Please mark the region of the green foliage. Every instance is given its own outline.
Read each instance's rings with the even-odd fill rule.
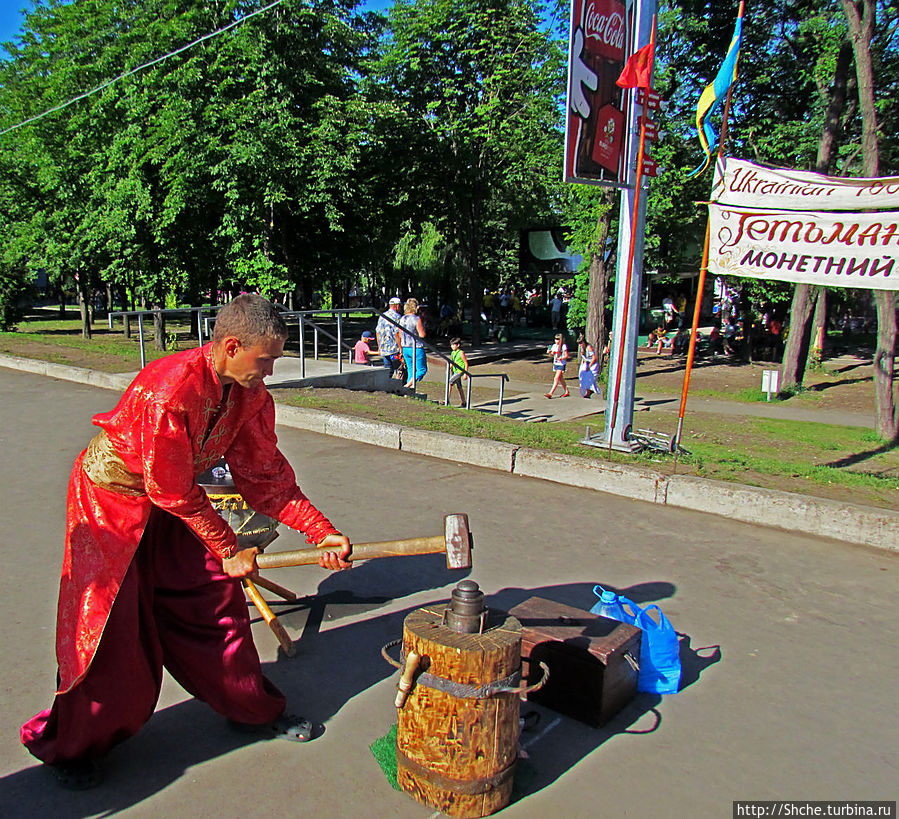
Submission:
[[[584,263],[575,275],[575,287],[573,295],[569,302],[565,319],[568,330],[572,331],[576,328],[585,328],[587,321],[587,308],[589,293],[589,267]]]
[[[613,248],[595,246],[604,193],[594,187],[560,184],[568,3],[517,0],[398,0],[387,16],[356,12],[350,0],[286,0],[281,5],[0,138],[0,306],[9,323],[20,284],[43,269],[53,285],[90,292],[107,283],[151,304],[163,304],[172,292],[195,304],[216,289],[256,289],[271,295],[294,290],[302,301],[362,281],[373,290],[424,287],[457,302],[518,278],[518,229],[538,224],[571,226],[571,247],[585,256]],[[190,0],[95,0],[73,3],[39,0],[28,13],[21,36],[0,65],[0,128],[15,125],[261,8],[264,0],[205,4]],[[847,34],[843,11],[835,0],[761,0],[747,7],[743,48],[730,125],[729,151],[752,159],[804,168],[813,165],[836,60]],[[710,178],[686,179],[699,160],[693,117],[699,90],[715,75],[733,30],[735,5],[694,0],[671,0],[660,5],[656,86],[670,106],[656,116],[664,138],[650,149],[662,172],[650,184],[645,267],[669,276],[695,271],[699,263]],[[899,70],[894,1],[880,0],[873,48],[882,173],[899,168]],[[844,113],[833,172],[855,174],[860,166],[860,121],[854,97]],[[776,301],[787,291],[753,282],[752,301]],[[582,277],[569,315],[580,325],[585,309]]]
[[[565,189],[562,205],[566,225],[570,228],[568,243],[570,251],[582,256],[584,261],[575,275],[575,289],[568,306],[566,321],[569,329],[586,327],[587,322],[589,291],[589,268],[591,256],[595,255],[608,260],[607,264],[614,266],[613,250],[614,246],[612,217],[614,209],[614,198],[604,188],[582,185],[570,185]],[[608,232],[604,220],[609,220]]]
[[[558,102],[563,88],[562,51],[541,28],[536,6],[527,0],[400,0],[390,9],[390,36],[376,73],[396,101],[403,140],[393,145],[404,179],[414,182],[414,189],[405,188],[410,211],[427,215],[412,220],[419,225],[431,220],[467,272],[469,294],[479,306],[482,283],[494,286],[515,271],[509,263],[517,246],[519,228],[546,212],[548,202],[544,176],[547,165],[558,165],[561,143]]]
[[[429,220],[422,225],[420,233],[413,230],[407,221],[405,231],[395,247],[393,267],[397,270],[410,272],[417,281],[426,282],[431,279],[442,269],[446,251],[445,238]]]
[[[25,299],[30,293],[30,288],[21,278],[7,274],[0,270],[0,330],[7,331],[13,329],[24,313],[23,306]]]

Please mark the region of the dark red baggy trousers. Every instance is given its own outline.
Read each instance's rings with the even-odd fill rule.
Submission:
[[[275,720],[284,710],[285,697],[263,674],[252,636],[246,599],[241,583],[224,575],[220,561],[209,553],[179,519],[155,507],[114,603],[96,653],[85,678],[67,693],[56,695],[52,708],[39,713],[21,727],[21,741],[35,757],[49,764],[102,756],[114,745],[136,734],[152,715],[160,692],[163,666],[191,694],[231,720],[261,725]]]

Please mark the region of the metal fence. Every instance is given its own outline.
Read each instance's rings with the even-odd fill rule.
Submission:
[[[344,331],[347,317],[351,314],[365,314],[381,318],[382,312],[372,307],[361,307],[353,309],[285,311],[281,313],[289,327],[295,321],[298,332],[300,379],[305,379],[307,352],[306,336],[308,330],[312,330],[312,359],[320,360],[320,338],[324,336],[335,343],[337,352],[336,359],[337,374],[342,374],[344,370],[344,352],[347,356],[347,363],[352,363],[354,347],[344,340]],[[146,365],[144,318],[150,316],[177,317],[196,314],[196,325],[198,345],[202,345],[211,338],[216,313],[223,305],[186,308],[110,312],[108,316],[109,326],[112,330],[115,318],[128,319],[137,317],[141,367]],[[453,364],[450,358],[425,339],[417,339],[428,353],[443,360],[446,364],[444,404],[449,405],[451,375],[458,371],[467,376],[465,409],[471,409],[471,388],[474,379],[499,379],[499,394],[497,414],[502,415],[505,382],[509,380],[506,373],[473,373],[469,370]],[[385,320],[404,333],[399,323],[384,314]],[[334,333],[325,326],[325,321],[335,326]]]

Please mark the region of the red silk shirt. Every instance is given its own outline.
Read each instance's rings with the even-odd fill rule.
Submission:
[[[209,551],[221,558],[230,556],[236,546],[236,536],[217,512],[195,478],[223,457],[227,460],[237,490],[252,508],[306,534],[310,544],[338,531],[307,499],[296,483],[294,471],[278,449],[274,426],[274,403],[264,384],[250,390],[235,384],[223,391],[212,364],[212,349],[210,344],[149,363],[136,377],[112,412],[97,414],[92,421],[105,432],[104,449],[91,446],[77,458],[70,481],[67,502],[67,529],[57,620],[57,657],[60,673],[59,694],[69,690],[84,676],[94,655],[110,611],[154,505],[181,519]],[[120,486],[115,475],[125,475],[131,485]]]

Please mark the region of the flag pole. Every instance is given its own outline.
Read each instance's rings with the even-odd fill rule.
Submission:
[[[686,365],[676,433],[673,446],[675,458],[674,469],[676,470],[684,419],[687,397],[695,352],[695,347],[706,273],[708,265],[710,238],[710,213],[707,220],[702,258],[700,269]],[[723,162],[724,149],[727,135],[731,95],[734,82],[728,87],[722,117],[722,123],[719,139],[717,163]],[[744,4],[745,0],[741,0],[738,13],[738,19],[742,19],[744,12]],[[734,71],[735,77],[738,68],[739,56],[739,51],[735,58]]]
[[[628,253],[623,312],[623,319],[620,335],[617,368],[608,444],[610,458],[612,447],[612,433],[616,423],[627,331],[628,316],[634,261],[635,241],[638,219],[643,170],[646,129],[646,105],[644,105],[640,120],[640,132],[636,171],[631,238]],[[654,52],[657,15],[653,14],[650,38],[650,58],[648,66],[648,75],[651,81],[654,59]],[[650,88],[643,91],[648,96]]]

